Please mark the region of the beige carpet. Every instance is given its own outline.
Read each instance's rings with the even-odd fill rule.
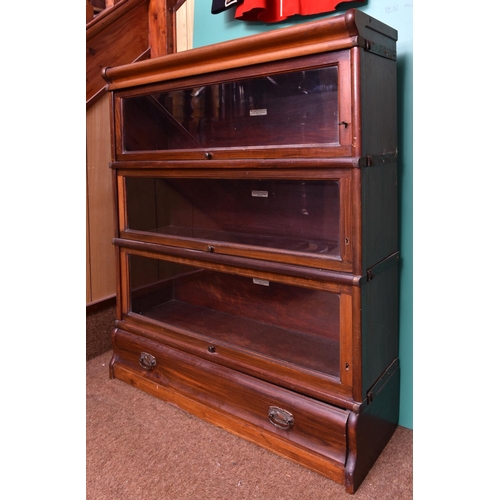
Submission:
[[[413,498],[413,431],[399,426],[393,437],[363,483],[354,496],[346,493],[344,487],[302,467],[249,443],[199,419],[171,405],[146,394],[116,379],[109,379],[108,364],[111,354],[107,352],[87,362],[87,500],[228,500],[237,499],[292,500],[377,499],[404,500]]]

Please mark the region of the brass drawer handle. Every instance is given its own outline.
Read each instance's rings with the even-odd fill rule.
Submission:
[[[271,423],[275,426],[281,429],[286,430],[290,430],[294,424],[294,418],[292,414],[286,410],[280,408],[275,406],[270,406],[268,413],[268,418]]]
[[[156,360],[154,356],[150,354],[145,352],[141,352],[139,359],[139,362],[140,366],[147,370],[152,370],[156,365]]]

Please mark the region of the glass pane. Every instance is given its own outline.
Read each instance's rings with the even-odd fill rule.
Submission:
[[[224,83],[125,98],[123,100],[123,121],[124,151],[133,151],[232,147],[259,147],[273,145],[298,145],[338,143],[338,100],[337,96],[338,74],[337,65],[324,68],[259,77]]]
[[[130,279],[132,312],[205,337],[207,342],[224,343],[305,368],[335,376],[339,376],[339,331],[340,297],[335,293],[293,286],[254,278],[244,277],[138,256],[130,255]]]
[[[248,245],[315,254],[319,253],[335,257],[339,256],[339,222],[340,206],[338,181],[254,180],[244,180],[144,178],[128,177],[126,181],[128,228],[174,236]]]

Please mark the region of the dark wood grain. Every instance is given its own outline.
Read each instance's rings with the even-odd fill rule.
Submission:
[[[101,73],[105,66],[125,64],[139,59],[149,48],[148,29],[148,8],[149,0],[128,0],[103,13],[87,25],[86,36],[87,40],[86,47],[86,100],[88,105],[105,89],[105,83],[102,78]]]
[[[293,393],[273,385],[206,361],[198,359],[181,352],[118,330],[114,335],[115,357],[112,368],[118,363],[123,364],[143,377],[186,396],[199,403],[240,419],[267,434],[272,434],[287,442],[296,453],[308,454],[307,449],[337,464],[342,469],[346,458],[346,424],[349,413],[342,409],[333,407]],[[268,414],[269,406],[277,406],[291,412],[294,418],[294,424],[289,431],[280,429],[269,423]],[[140,352],[155,352],[156,366],[151,370],[143,369],[139,363]]]
[[[347,49],[360,45],[365,46],[364,36],[372,37],[376,36],[379,42],[394,52],[397,38],[397,31],[377,21],[377,30],[371,29],[374,19],[360,11],[351,8],[345,15],[336,16],[323,20],[315,21],[291,27],[220,43],[215,45],[202,47],[181,53],[173,54],[169,57],[160,57],[134,65],[129,64],[120,67],[108,68],[105,73],[111,90],[163,81],[167,71],[171,79],[183,78],[195,75],[211,73],[241,66],[250,66],[258,63],[280,61],[300,56]]]
[[[112,97],[113,123],[113,171],[116,184],[117,230],[115,239],[119,276],[118,312],[110,374],[345,485],[349,494],[356,491],[395,430],[399,409],[399,364],[398,360],[399,280],[395,30],[359,11],[353,9],[340,16],[105,70]],[[269,419],[269,407],[278,408]]]

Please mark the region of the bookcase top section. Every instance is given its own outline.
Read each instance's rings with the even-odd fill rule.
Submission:
[[[395,59],[396,51],[397,31],[357,9],[350,9],[345,14],[276,30],[180,52],[121,66],[103,68],[102,77],[108,82],[107,89],[112,90],[131,87],[220,71],[309,55],[346,49],[358,46],[388,58]]]

